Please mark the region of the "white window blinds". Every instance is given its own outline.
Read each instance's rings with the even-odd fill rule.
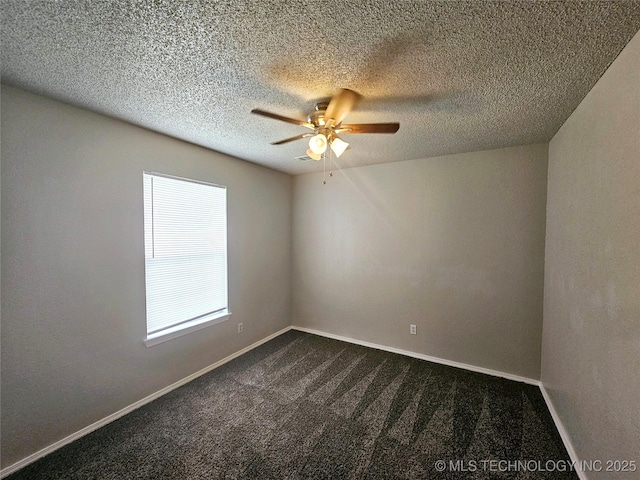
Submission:
[[[227,241],[226,188],[219,186],[154,174],[144,173],[144,214],[147,335],[226,311],[227,307]]]

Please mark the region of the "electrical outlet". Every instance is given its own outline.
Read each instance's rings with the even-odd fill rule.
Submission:
[[[415,324],[410,324],[410,334],[412,335],[416,335],[417,333],[417,329]]]
[[[238,324],[238,333],[242,333],[243,331],[243,323],[241,322],[239,323]]]

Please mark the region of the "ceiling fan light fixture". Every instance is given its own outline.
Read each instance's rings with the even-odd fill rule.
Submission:
[[[323,160],[326,165],[326,149],[330,146],[329,167],[331,171],[333,155],[338,158],[351,146],[339,137],[338,134],[392,134],[397,132],[399,128],[399,123],[344,124],[343,121],[357,103],[361,100],[362,96],[353,90],[341,89],[327,102],[320,102],[316,103],[314,112],[307,117],[307,122],[259,109],[253,109],[250,113],[304,127],[312,131],[272,143],[272,145],[281,145],[304,138],[309,138],[305,158],[312,159],[318,161]]]
[[[335,137],[332,141],[330,145],[331,146],[331,150],[335,153],[336,157],[338,158],[342,155],[349,145],[348,143],[337,137]]]
[[[327,147],[327,139],[325,135],[321,134],[318,134],[310,138],[309,143],[309,150],[315,154],[320,155],[326,151]]]
[[[306,153],[307,155],[308,156],[314,160],[317,161],[321,160],[321,154],[317,154],[312,151],[311,149],[307,149]]]

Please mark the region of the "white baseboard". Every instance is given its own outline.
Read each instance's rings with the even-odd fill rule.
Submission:
[[[346,342],[412,357],[441,364],[538,386],[547,405],[570,458],[575,464],[579,464],[579,460],[568,435],[543,384],[538,380],[467,364],[373,343],[302,327],[290,326],[274,333],[214,363],[100,420],[44,448],[5,468],[0,471],[0,479],[5,477],[30,464],[50,453],[82,437],[181,386],[215,369],[245,353],[292,329]],[[586,474],[580,470],[575,470],[581,480],[588,480]]]
[[[292,326],[292,329],[351,343],[407,356],[445,365],[494,376],[538,386],[541,384],[538,380],[476,366],[422,354],[415,352],[373,343],[347,337],[332,334],[304,327]]]
[[[0,479],[5,477],[30,464],[50,453],[82,437],[146,404],[195,379],[217,368],[243,354],[290,330],[292,327],[286,327],[214,363],[128,406],[50,445],[1,470],[0,471]]]
[[[580,465],[580,461],[575,451],[568,433],[563,424],[551,400],[551,399],[542,382],[540,382],[540,389],[547,406],[549,410],[569,456],[574,465]],[[581,480],[588,480],[586,473],[577,467],[576,472]]]

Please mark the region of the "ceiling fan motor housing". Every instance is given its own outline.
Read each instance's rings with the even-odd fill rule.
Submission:
[[[328,106],[328,102],[320,102],[315,105],[315,111],[309,115],[307,119],[309,123],[313,123],[317,127],[324,126],[325,124],[324,116]]]

